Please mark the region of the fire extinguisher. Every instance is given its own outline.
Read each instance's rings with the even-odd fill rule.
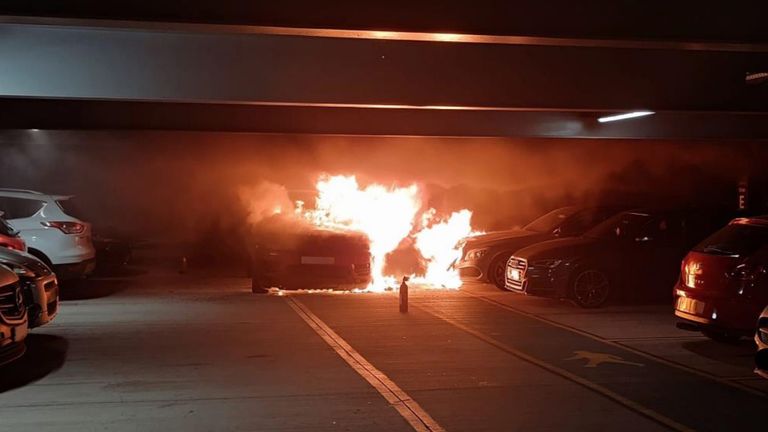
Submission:
[[[409,280],[408,276],[403,276],[402,282],[399,289],[399,308],[401,313],[408,313],[408,290],[409,288],[406,282]]]

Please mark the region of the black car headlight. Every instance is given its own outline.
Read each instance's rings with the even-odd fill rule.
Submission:
[[[31,269],[27,267],[17,263],[13,262],[3,262],[2,264],[10,269],[20,277],[25,277],[32,278],[36,277],[36,273]]]
[[[761,328],[759,329],[758,330],[758,334],[760,339],[763,343],[768,344],[768,328]]]
[[[545,259],[541,260],[531,261],[530,267],[535,268],[553,269],[557,267],[565,261],[561,259]]]
[[[479,249],[475,249],[469,250],[465,256],[465,260],[470,261],[474,261],[478,260],[487,254],[489,250],[488,248],[481,248]]]

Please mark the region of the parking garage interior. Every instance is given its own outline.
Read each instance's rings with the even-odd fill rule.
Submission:
[[[29,331],[11,330],[15,359],[0,362],[0,430],[381,431],[620,430],[763,430],[768,383],[756,362],[762,326],[749,315],[749,332],[733,333],[682,317],[706,310],[706,322],[725,319],[729,309],[680,309],[680,297],[695,296],[703,240],[730,223],[763,226],[768,207],[768,113],[768,44],[759,1],[725,7],[684,1],[674,5],[598,1],[580,5],[569,2],[365,2],[220,2],[186,6],[172,1],[99,3],[8,2],[0,8],[0,209],[31,255],[58,276],[57,309],[49,322],[32,326],[33,309],[28,309]],[[632,248],[599,247],[594,254],[630,270],[618,277],[606,270],[609,291],[599,304],[579,301],[575,281],[565,277],[563,292],[534,293],[532,278],[515,286],[507,259],[527,256],[531,268],[604,270],[570,251],[534,260],[549,242],[589,242],[600,223],[625,213],[654,219],[654,235],[631,235]],[[548,212],[583,208],[611,211],[577,233],[561,227],[464,273],[471,247],[514,229],[517,237]],[[45,228],[92,241],[95,252],[82,276],[70,277],[19,220],[40,217]],[[749,280],[750,314],[762,311],[762,267],[740,260],[753,275],[728,268],[728,279]],[[330,284],[331,268],[350,258],[352,274],[370,278]],[[685,230],[685,253],[672,254],[663,231]],[[57,206],[83,228],[45,219],[46,206]],[[279,273],[293,282],[278,282],[271,266],[287,255],[299,260]],[[49,203],[27,211],[2,199],[28,197]],[[367,246],[362,265],[351,250],[349,238],[363,238]],[[345,237],[311,237],[306,233],[317,228]],[[673,279],[647,277],[662,273],[659,263],[674,270]],[[752,234],[754,259],[761,259],[759,238]],[[478,261],[497,246],[476,247]],[[492,267],[500,263],[501,283],[494,284]]]

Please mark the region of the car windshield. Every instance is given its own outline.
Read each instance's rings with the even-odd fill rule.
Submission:
[[[19,233],[14,229],[12,228],[4,218],[0,217],[0,234],[8,236],[15,236]]]
[[[636,238],[643,228],[653,219],[651,215],[645,213],[633,212],[626,212],[613,217],[603,222],[584,234],[585,237],[609,239],[615,239]]]
[[[695,247],[693,251],[711,254],[726,255],[749,255],[761,248],[768,245],[768,227],[759,226],[739,223],[733,223],[721,229],[704,240]]]
[[[525,230],[536,232],[551,232],[558,228],[561,224],[578,211],[577,207],[565,207],[550,212],[536,219],[524,227]]]

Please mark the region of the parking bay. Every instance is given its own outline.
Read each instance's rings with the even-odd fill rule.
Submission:
[[[45,345],[66,343],[65,358],[45,375],[15,382],[4,379],[0,402],[2,427],[90,431],[106,424],[112,430],[134,430],[138,424],[146,430],[340,430],[412,430],[400,413],[306,324],[290,304],[297,301],[415,402],[444,430],[546,430],[559,429],[688,430],[758,430],[760,425],[736,412],[761,412],[766,405],[763,382],[751,377],[749,344],[726,347],[674,328],[674,322],[664,306],[622,306],[586,312],[565,303],[519,296],[482,285],[468,285],[461,292],[413,290],[409,314],[399,314],[395,294],[321,294],[252,295],[246,278],[224,278],[156,270],[121,281],[121,288],[101,297],[83,297],[64,301],[58,322],[34,334],[30,342],[32,355],[52,355]]]

